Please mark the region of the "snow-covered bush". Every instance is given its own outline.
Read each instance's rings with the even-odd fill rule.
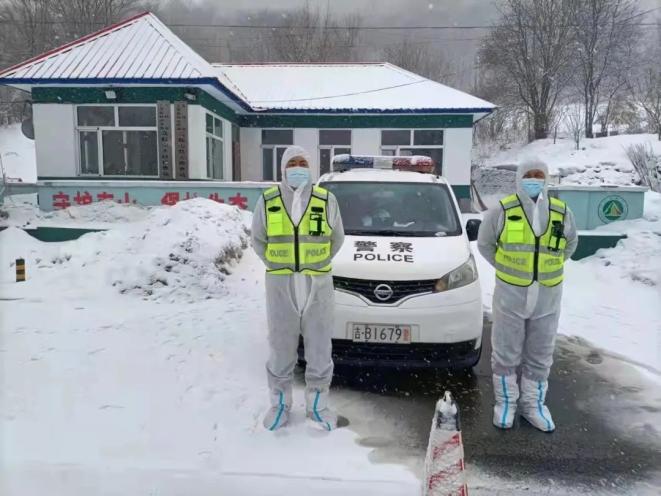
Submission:
[[[648,187],[652,190],[657,192],[661,192],[661,156],[656,156],[650,143],[644,144],[640,143],[627,146],[625,150],[628,157],[640,178],[641,184]]]

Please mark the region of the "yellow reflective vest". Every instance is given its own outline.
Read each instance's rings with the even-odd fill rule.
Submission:
[[[274,186],[263,193],[265,206],[267,238],[266,255],[268,273],[286,275],[298,272],[310,275],[319,275],[329,273],[331,269],[331,241],[332,229],[328,222],[327,208],[328,202],[328,191],[318,186],[313,187],[308,205],[298,225],[294,225],[286,209],[278,186]]]
[[[495,259],[496,263],[496,274],[499,279],[513,285],[527,287],[537,280],[542,285],[550,287],[558,285],[563,281],[564,255],[566,244],[566,239],[564,235],[564,226],[566,210],[566,204],[560,200],[553,198],[549,198],[549,221],[545,231],[540,237],[536,236],[522,206],[519,197],[515,194],[502,199],[500,203],[504,210],[505,218],[503,229],[499,237]]]

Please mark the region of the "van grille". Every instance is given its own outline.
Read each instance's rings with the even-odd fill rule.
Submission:
[[[340,277],[333,276],[334,288],[344,291],[362,296],[373,302],[381,304],[390,304],[395,303],[406,297],[421,294],[433,292],[437,280],[391,281],[384,280],[380,281]],[[388,285],[392,290],[392,296],[385,300],[377,298],[375,294],[375,289],[381,285]]]

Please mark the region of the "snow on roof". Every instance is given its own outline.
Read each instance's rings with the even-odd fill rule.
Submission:
[[[146,12],[57,48],[0,72],[0,79],[10,83],[14,79],[27,80],[44,79],[125,79],[146,78],[161,79],[165,78],[182,79],[208,77],[213,70],[209,64],[173,33],[153,14]]]
[[[212,64],[216,69],[216,75],[223,84],[239,95],[255,110],[329,110],[365,111],[422,110],[488,112],[494,110],[494,105],[471,95],[432,81],[388,63],[348,64],[267,64],[245,65]]]
[[[131,84],[176,83],[183,80],[188,84],[207,85],[222,99],[229,97],[228,103],[239,111],[384,112],[438,112],[489,113],[495,108],[493,104],[386,63],[297,64],[211,65],[172,32],[153,14],[145,12],[16,65],[0,72],[0,83],[28,88],[35,84]]]

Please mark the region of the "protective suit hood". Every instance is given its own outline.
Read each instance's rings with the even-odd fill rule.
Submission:
[[[281,160],[281,165],[282,185],[287,188],[293,191],[294,189],[288,184],[285,172],[286,166],[289,161],[290,160],[295,157],[301,157],[305,159],[310,167],[311,161],[310,156],[307,151],[303,148],[299,146],[292,145],[287,148],[283,154]],[[297,189],[301,190],[305,188],[310,182],[303,184]]]
[[[528,171],[537,169],[543,171],[545,176],[545,180],[544,187],[541,194],[542,194],[543,198],[548,198],[548,191],[549,177],[548,166],[542,161],[535,158],[523,160],[518,167],[516,174],[516,191],[520,199],[525,203],[527,199],[532,205],[532,200],[528,194],[522,187],[522,181],[523,177]]]

